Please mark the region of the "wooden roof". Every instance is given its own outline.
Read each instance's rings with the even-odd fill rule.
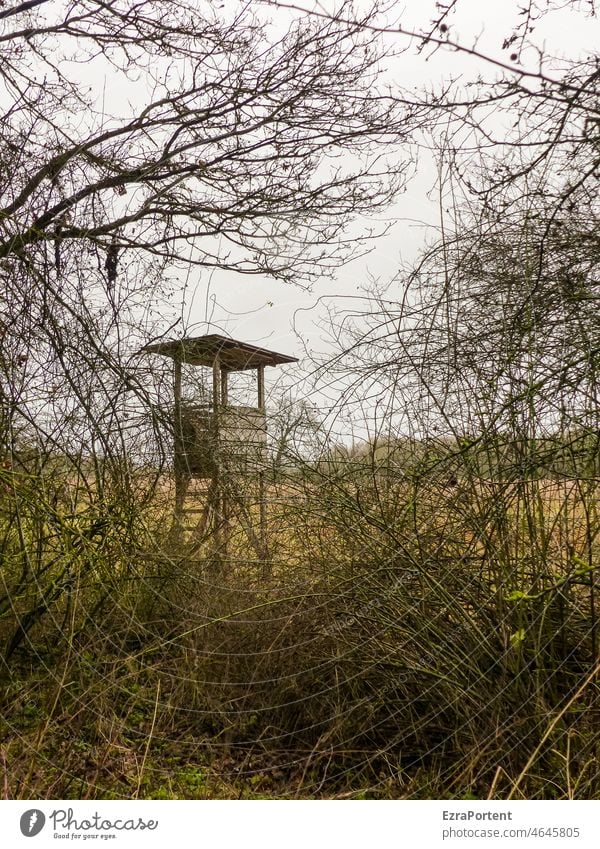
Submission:
[[[273,366],[286,363],[298,362],[296,358],[216,334],[211,334],[199,337],[189,337],[176,340],[168,340],[148,345],[142,349],[142,353],[153,353],[171,357],[185,363],[195,365],[212,366],[218,355],[221,367],[230,371],[238,371],[255,368],[259,366]]]

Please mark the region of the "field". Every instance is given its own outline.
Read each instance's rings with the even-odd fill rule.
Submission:
[[[401,472],[394,466],[336,462],[298,468],[268,482],[267,554],[259,559],[246,528],[257,523],[256,488],[241,491],[239,480],[228,520],[226,550],[222,535],[173,533],[171,492],[167,479],[153,489],[143,476],[125,491],[113,482],[73,500],[57,472],[41,481],[32,473],[6,471],[3,511],[4,594],[1,623],[4,648],[0,765],[5,798],[596,798],[600,789],[598,766],[598,608],[596,579],[598,518],[597,477],[479,477],[470,466],[450,476],[440,464]]]

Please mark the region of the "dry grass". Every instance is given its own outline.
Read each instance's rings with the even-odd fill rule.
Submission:
[[[597,762],[599,693],[594,664],[597,653],[595,566],[597,562],[597,496],[594,482],[548,480],[500,482],[463,477],[451,485],[426,478],[318,477],[313,474],[269,486],[268,570],[234,516],[230,518],[227,557],[214,558],[214,539],[172,547],[169,481],[162,479],[154,498],[140,505],[134,520],[86,538],[85,511],[77,511],[78,534],[85,539],[79,580],[46,605],[4,666],[1,742],[6,797],[294,797],[595,798],[600,790]],[[35,604],[36,592],[57,579],[46,563],[73,543],[72,523],[59,524],[52,535],[33,509],[28,531],[45,540],[35,585],[5,610],[1,625],[7,641]],[[12,546],[17,582],[18,540],[5,525],[4,552]],[[11,594],[11,570],[5,570],[7,593]]]

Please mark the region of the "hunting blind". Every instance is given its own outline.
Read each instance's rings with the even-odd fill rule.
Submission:
[[[267,455],[267,429],[265,403],[265,367],[297,362],[296,358],[215,334],[155,343],[144,347],[143,352],[171,357],[173,361],[173,396],[175,501],[174,527],[181,535],[186,531],[185,516],[195,513],[201,514],[193,533],[198,541],[209,535],[214,539],[217,552],[226,551],[230,521],[236,514],[259,558],[266,559],[266,506],[264,473]],[[230,403],[230,374],[254,374],[249,403]],[[203,373],[195,383],[195,397],[187,397],[183,379],[183,365],[201,369]],[[202,492],[203,507],[187,505],[192,479],[207,482]],[[247,504],[241,495],[255,488],[259,510],[259,534],[254,529],[252,505]],[[242,485],[242,479],[251,486]]]

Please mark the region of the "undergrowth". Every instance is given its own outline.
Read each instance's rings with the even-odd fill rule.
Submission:
[[[44,499],[26,499],[33,475],[13,479],[3,497],[4,604],[1,621],[4,652],[0,739],[0,785],[5,798],[597,798],[600,788],[597,754],[600,702],[595,598],[597,499],[593,483],[545,479],[487,480],[464,473],[450,480],[439,464],[402,475],[313,469],[272,489],[269,563],[254,561],[243,534],[231,531],[227,555],[215,561],[208,540],[201,545],[174,544],[164,507],[148,500],[125,510],[116,493],[74,509],[47,491]]]

